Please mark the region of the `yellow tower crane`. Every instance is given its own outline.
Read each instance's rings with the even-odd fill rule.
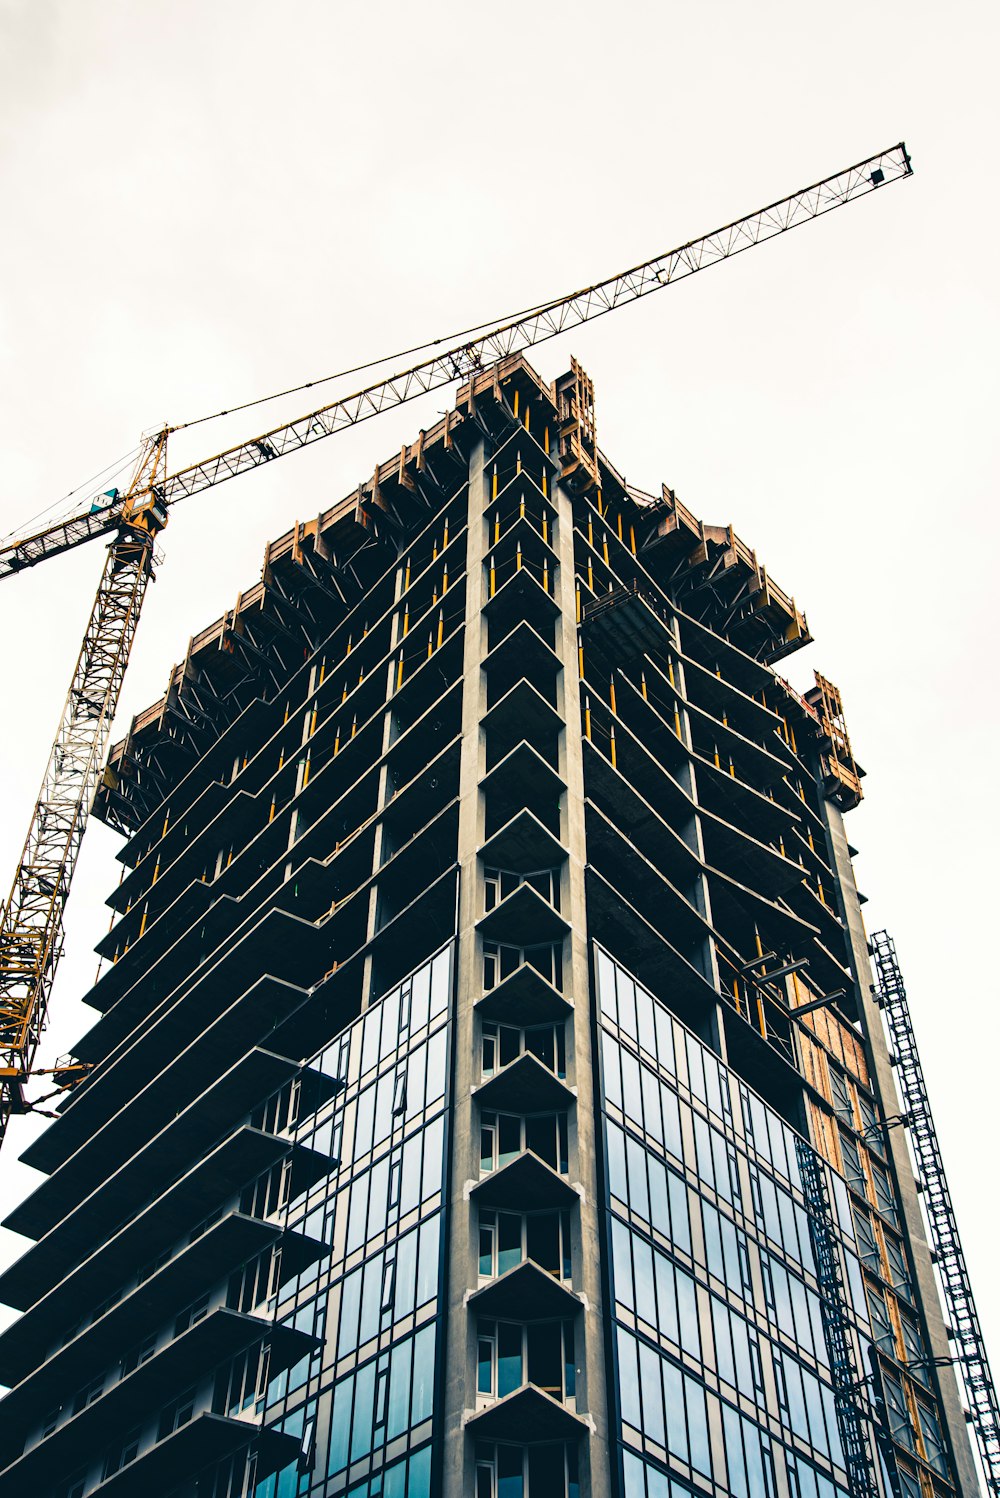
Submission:
[[[703,236],[595,284],[528,310],[514,319],[439,352],[440,339],[424,347],[433,351],[423,361],[173,474],[167,472],[168,426],[143,442],[134,475],[124,496],[114,491],[74,515],[0,547],[0,580],[100,536],[111,536],[107,558],[11,890],[0,917],[0,1143],[12,1114],[30,1110],[24,1091],[46,1023],[51,990],[63,944],[63,916],[81,841],[96,789],[145,592],[154,570],[156,538],[175,503],[479,370],[769,240],[913,173],[906,147],[901,143]],[[58,1088],[73,1085],[82,1068],[49,1069]]]

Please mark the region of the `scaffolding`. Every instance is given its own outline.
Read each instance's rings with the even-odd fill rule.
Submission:
[[[802,1139],[796,1139],[796,1149],[815,1260],[823,1328],[830,1359],[835,1408],[851,1498],[879,1498],[880,1490],[877,1482],[868,1430],[868,1415],[861,1403],[861,1393],[865,1386],[855,1360],[851,1320],[837,1248],[838,1236],[825,1176],[825,1167],[816,1152]]]
[[[885,1016],[892,1045],[910,1139],[923,1188],[922,1193],[935,1257],[951,1320],[950,1333],[960,1349],[956,1362],[960,1363],[987,1484],[991,1493],[1000,1496],[1000,1412],[944,1169],[915,1038],[905,988],[892,937],[884,930],[874,933],[870,941],[878,977],[877,1000]]]

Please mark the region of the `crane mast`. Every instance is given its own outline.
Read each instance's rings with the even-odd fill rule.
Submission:
[[[63,945],[63,914],[85,825],[95,791],[146,588],[152,577],[155,536],[168,519],[165,511],[144,497],[166,465],[166,432],[144,444],[126,500],[122,505],[118,533],[108,552],[9,897],[0,916],[0,1142],[12,1113],[25,1110],[23,1083],[31,1069],[47,1017],[49,996]]]
[[[531,309],[525,314],[293,420],[168,475],[165,450],[170,427],[145,442],[129,490],[0,547],[0,581],[104,534],[113,538],[8,902],[0,916],[0,1143],[11,1114],[28,1108],[23,1092],[46,1021],[51,988],[62,947],[63,914],[86,821],[89,814],[146,588],[153,574],[155,538],[173,504],[400,405],[637,300],[913,174],[905,144],[901,143],[722,227],[609,278]]]

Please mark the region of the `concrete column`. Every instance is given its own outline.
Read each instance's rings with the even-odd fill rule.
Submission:
[[[474,1240],[468,1188],[479,1175],[478,1134],[474,1127],[471,1090],[480,1077],[476,1066],[474,1002],[482,990],[482,972],[475,926],[484,906],[482,879],[476,851],[485,838],[484,798],[478,787],[485,770],[485,745],[481,721],[486,711],[486,688],[481,663],[486,651],[486,623],[482,616],[486,546],[486,443],[480,436],[473,448],[469,463],[466,622],[465,626],[458,852],[460,865],[458,927],[453,1018],[453,1094],[446,1300],[447,1311],[443,1475],[443,1498],[465,1498],[473,1492],[474,1462],[470,1441],[465,1437],[464,1416],[475,1408],[475,1335],[465,1304],[467,1292],[478,1284],[478,1251]]]
[[[570,1119],[570,1178],[583,1188],[573,1241],[574,1289],[586,1299],[578,1361],[577,1410],[592,1420],[590,1441],[581,1443],[581,1492],[595,1498],[609,1498],[611,1486],[601,1263],[602,1242],[598,1175],[594,1076],[595,1007],[590,993],[588,935],[585,881],[586,851],[582,733],[571,496],[556,482],[550,496],[556,515],[554,547],[559,563],[556,598],[562,613],[557,625],[556,648],[563,664],[560,707],[566,724],[560,747],[560,769],[567,788],[561,819],[562,842],[569,855],[564,867],[561,891],[563,914],[571,924],[568,955],[564,962],[565,990],[575,1003],[572,1019],[567,1022],[568,1057],[572,1057],[573,1073],[570,1079],[577,1087],[578,1105]]]

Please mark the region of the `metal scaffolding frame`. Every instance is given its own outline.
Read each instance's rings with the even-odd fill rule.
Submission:
[[[868,1430],[869,1414],[862,1405],[861,1394],[865,1386],[854,1355],[852,1323],[838,1253],[838,1236],[825,1176],[825,1165],[806,1141],[796,1138],[796,1149],[816,1265],[822,1322],[830,1359],[836,1414],[851,1498],[880,1498]]]
[[[905,987],[894,943],[886,930],[873,933],[870,943],[879,982],[874,994],[885,1017],[893,1051],[911,1145],[919,1173],[932,1246],[951,1320],[950,1333],[960,1349],[956,1362],[961,1368],[986,1480],[991,1493],[1000,1496],[1000,1412],[929,1103],[927,1089],[917,1047]]]

